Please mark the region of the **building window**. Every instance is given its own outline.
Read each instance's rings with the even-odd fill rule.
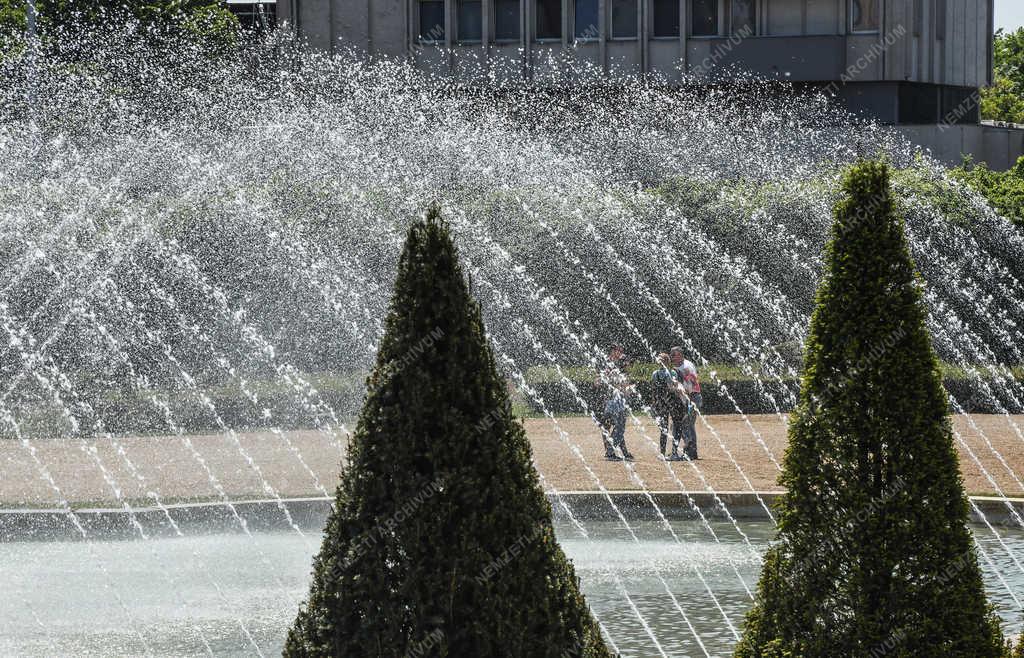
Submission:
[[[879,31],[880,21],[880,0],[851,0],[850,10],[851,24],[851,32],[875,32]]]
[[[574,37],[578,40],[585,40],[596,39],[600,37],[599,18],[599,4],[598,0],[574,0]]]
[[[691,0],[691,35],[696,37],[709,36],[717,36],[720,34],[719,23],[719,0]]]
[[[836,35],[841,28],[839,22],[839,13],[840,6],[833,0],[807,0],[806,7],[806,35]]]
[[[612,13],[611,26],[611,36],[615,39],[633,39],[637,38],[638,30],[638,15],[637,0],[611,0],[611,9]]]
[[[481,0],[458,0],[458,41],[465,43],[479,43],[482,39],[482,5]]]
[[[538,40],[560,40],[562,37],[562,23],[561,0],[536,0],[535,9],[536,23],[535,28],[535,35]]]
[[[495,41],[519,41],[520,37],[520,4],[519,0],[495,0]]]
[[[732,0],[731,5],[731,34],[745,36],[752,36],[756,35],[756,11],[755,0]]]
[[[421,0],[418,7],[419,25],[418,42],[444,42],[446,37],[445,33],[444,0]]]
[[[790,36],[803,34],[803,22],[804,0],[769,0],[767,7],[767,17],[766,34],[776,36]]]
[[[264,32],[276,27],[276,3],[263,0],[255,0],[251,2],[230,2],[225,7],[236,16],[241,27],[259,32]]]
[[[678,38],[680,35],[680,5],[679,0],[653,0],[652,23],[652,35],[656,38]]]

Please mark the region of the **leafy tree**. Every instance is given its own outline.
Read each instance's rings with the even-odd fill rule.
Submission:
[[[523,427],[512,416],[504,382],[497,374],[477,304],[471,299],[447,227],[435,211],[409,230],[376,363],[320,552],[315,561],[311,593],[288,636],[285,656],[605,656],[609,655],[582,595],[573,569],[554,539],[550,507],[541,490]]]
[[[811,321],[800,402],[793,418],[781,481],[787,492],[780,502],[778,541],[767,553],[755,603],[736,653],[740,657],[841,657],[888,656],[998,657],[1006,650],[997,617],[987,602],[968,524],[968,509],[947,414],[947,399],[925,322],[920,285],[891,193],[888,166],[878,161],[859,162],[848,172],[826,256],[826,268]]]
[[[972,165],[968,163],[951,171],[953,177],[964,182],[984,196],[996,211],[1019,226],[1024,227],[1024,156],[1012,168],[1005,172],[993,171],[984,164]]]
[[[155,25],[167,28],[179,28],[203,38],[214,39],[223,44],[235,44],[240,27],[238,20],[222,3],[215,0],[36,0],[39,32],[44,39],[50,34],[62,33],[79,25],[98,25],[129,18],[136,19],[144,25]],[[0,0],[0,29],[23,31],[27,26],[25,0]]]
[[[982,90],[981,114],[983,118],[1000,121],[1024,123],[1024,27],[1013,32],[997,31],[994,38],[994,55],[993,62],[994,74],[992,86]]]
[[[983,89],[981,99],[981,113],[983,118],[999,121],[1015,123],[1024,123],[1024,95],[1021,94],[1021,90],[1006,77],[995,77],[992,86]]]
[[[197,2],[187,10],[178,15],[177,21],[186,31],[200,38],[210,42],[215,42],[225,47],[230,47],[236,45],[241,27],[237,17],[219,3],[207,3]]]

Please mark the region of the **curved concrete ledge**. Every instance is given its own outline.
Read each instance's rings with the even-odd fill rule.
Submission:
[[[768,513],[783,493],[779,491],[763,492],[720,491],[713,494],[708,492],[654,491],[621,491],[609,492],[608,496],[601,492],[570,491],[559,494],[567,503],[575,516],[585,518],[612,518],[614,513],[608,501],[609,496],[619,508],[637,518],[655,517],[655,512],[648,498],[653,500],[670,519],[682,519],[697,518],[696,507],[709,519],[733,518],[745,521],[770,521]],[[1018,527],[1024,526],[1024,498],[1011,498],[972,496],[971,522],[980,524],[987,520],[990,524]],[[557,518],[559,513],[557,497],[549,494]]]
[[[139,538],[139,526],[148,536],[165,537],[187,534],[241,532],[244,528],[253,532],[289,529],[293,525],[303,531],[319,533],[331,506],[331,499],[320,498],[261,499],[171,504],[158,507],[152,506],[124,508],[75,508],[72,513],[59,509],[0,509],[0,541],[71,541],[86,538],[119,539]]]
[[[61,509],[0,509],[0,541],[72,541],[84,539],[137,539],[140,526],[147,536],[164,537],[186,534],[241,532],[243,527],[252,532],[287,530],[295,526],[303,532],[319,534],[332,503],[328,497],[262,499],[175,504],[160,507],[100,508],[74,509],[73,515]],[[640,520],[657,518],[652,499],[667,517],[674,520],[697,519],[697,509],[709,519],[725,519],[729,516],[742,521],[769,521],[767,512],[780,496],[780,492],[744,492],[616,491],[607,493],[588,491],[564,491],[548,495],[557,519],[567,519],[566,507],[580,520],[615,518],[610,500],[628,517]],[[971,497],[989,523],[1019,527],[1024,516],[1024,498]],[[972,508],[972,521],[979,524],[982,520]]]

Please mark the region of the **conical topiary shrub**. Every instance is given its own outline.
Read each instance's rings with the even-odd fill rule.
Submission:
[[[320,554],[315,558],[312,590],[287,638],[285,656],[524,656],[609,656],[581,592],[573,569],[555,540],[550,507],[541,490],[525,432],[510,411],[505,384],[497,374],[477,304],[471,299],[446,225],[432,212],[409,230],[374,371],[369,379],[366,401],[355,432]]]
[[[778,543],[768,550],[755,603],[736,653],[737,657],[996,657],[1006,651],[997,618],[987,603],[968,524],[968,508],[947,413],[948,402],[926,326],[920,285],[891,195],[887,164],[871,161],[858,163],[846,176],[831,239],[808,338],[800,404],[792,416],[781,484],[787,489],[779,508]]]

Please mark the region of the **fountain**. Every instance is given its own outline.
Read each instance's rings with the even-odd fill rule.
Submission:
[[[557,530],[610,647],[624,655],[727,655],[735,644],[772,530],[772,500],[787,416],[797,397],[799,361],[841,169],[860,155],[884,152],[898,171],[894,182],[926,289],[930,330],[945,366],[965,473],[997,502],[973,501],[975,538],[988,586],[1009,634],[1019,633],[1024,585],[1024,519],[1020,508],[1024,399],[1024,236],[888,129],[839,116],[825,99],[758,81],[688,93],[622,80],[596,95],[583,90],[503,88],[474,93],[396,63],[305,52],[279,33],[211,64],[203,48],[115,30],[68,35],[39,56],[34,77],[0,87],[0,568],[8,596],[0,605],[0,654],[277,654],[307,586],[309,565],[382,331],[381,323],[404,229],[433,201],[445,208],[489,329],[491,345],[533,435],[538,469],[556,512]],[[714,458],[684,463],[661,462],[644,402],[630,403],[629,425],[637,463],[602,464],[589,386],[611,340],[623,341],[639,362],[680,343],[700,368],[712,410],[700,418],[701,441]],[[23,80],[25,61],[9,54],[0,59],[4,80]],[[7,37],[0,52],[17,52],[17,37]]]

